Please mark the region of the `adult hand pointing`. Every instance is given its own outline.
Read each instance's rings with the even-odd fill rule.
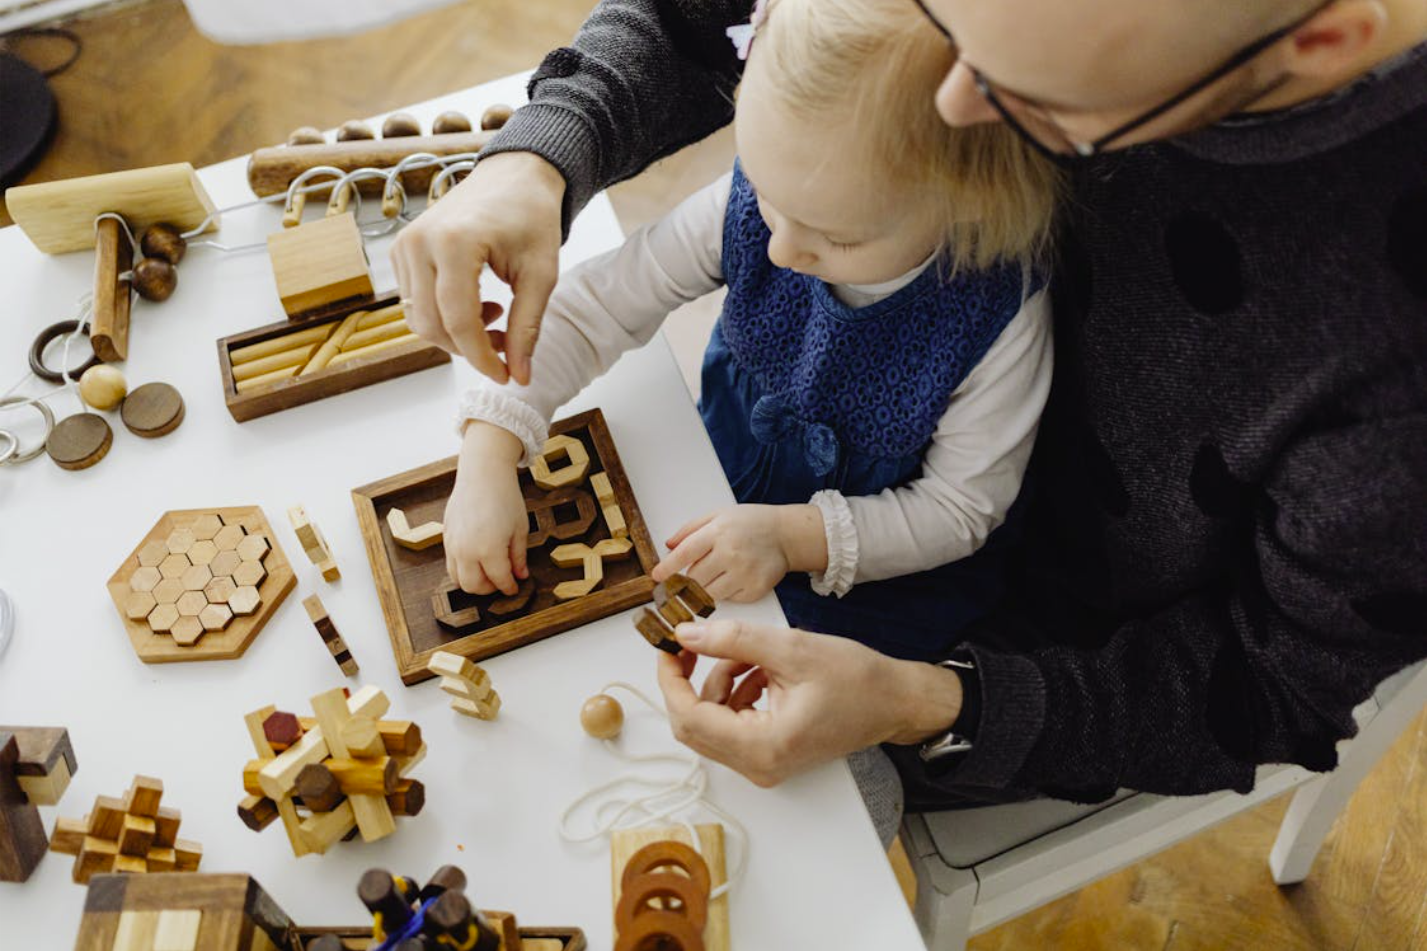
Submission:
[[[881,742],[913,744],[951,727],[961,707],[961,685],[956,673],[930,664],[896,660],[849,639],[742,621],[722,620],[681,625],[676,634],[686,649],[679,657],[660,652],[658,678],[676,738],[695,751],[734,769],[761,787],[773,786],[800,771]],[[697,693],[690,679],[700,654],[719,659]],[[766,693],[766,710],[753,706]]]
[[[531,362],[544,310],[557,279],[564,180],[554,166],[533,153],[511,152],[487,157],[462,181],[400,234],[390,253],[401,296],[407,300],[407,322],[418,335],[468,360],[476,369],[497,382],[529,383]],[[487,331],[486,327],[503,313],[499,305],[481,300],[479,278],[486,265],[514,292],[507,331]]]

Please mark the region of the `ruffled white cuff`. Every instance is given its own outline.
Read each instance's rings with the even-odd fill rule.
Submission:
[[[823,490],[814,494],[809,503],[818,508],[823,518],[827,551],[827,569],[822,574],[810,573],[812,590],[820,595],[842,597],[853,587],[859,556],[858,535],[851,509],[843,495],[835,490]]]
[[[479,388],[466,391],[462,399],[458,414],[456,429],[458,435],[463,434],[466,423],[471,420],[481,420],[504,428],[519,438],[524,446],[525,454],[519,462],[519,466],[528,466],[532,459],[542,453],[549,434],[549,423],[534,408],[511,394],[492,389]]]

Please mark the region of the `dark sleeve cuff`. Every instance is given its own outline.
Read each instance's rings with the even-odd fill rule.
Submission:
[[[568,238],[571,222],[599,189],[600,174],[598,141],[593,130],[579,113],[557,105],[535,102],[519,108],[481,152],[481,158],[505,152],[532,152],[552,163],[566,181],[562,212],[562,239]]]

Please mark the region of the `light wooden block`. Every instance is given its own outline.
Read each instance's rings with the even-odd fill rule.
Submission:
[[[532,479],[537,486],[548,490],[582,484],[590,467],[590,458],[583,444],[576,438],[561,434],[552,436],[547,441],[541,455],[531,460],[529,468]],[[552,468],[550,458],[562,455],[566,457],[563,463],[557,468]]]
[[[121,214],[136,235],[151,224],[169,223],[186,232],[198,226],[216,208],[189,163],[178,163],[9,188],[5,193],[5,205],[13,220],[40,250],[51,255],[95,247],[95,218],[106,211]],[[219,221],[216,215],[205,230],[216,230]]]
[[[187,910],[166,910],[158,912],[158,920],[155,930],[152,951],[196,951],[199,931],[202,921],[202,911],[195,909]]]
[[[267,243],[278,293],[285,311],[291,317],[336,306],[343,302],[355,302],[374,298],[375,294],[368,261],[360,232],[353,214],[347,213],[310,222],[271,234]]]
[[[408,550],[421,551],[443,542],[444,536],[444,526],[442,522],[428,521],[414,528],[410,526],[406,515],[402,509],[393,507],[388,513],[387,519],[388,527],[394,540],[400,545]]]
[[[152,951],[158,924],[159,912],[126,910],[120,914],[118,928],[111,951]]]

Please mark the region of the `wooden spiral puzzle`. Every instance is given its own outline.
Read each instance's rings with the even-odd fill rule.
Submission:
[[[460,590],[447,575],[444,546],[436,541],[456,472],[455,456],[354,490],[354,503],[402,680],[410,686],[436,675],[427,668],[433,654],[445,650],[476,662],[650,601],[654,585],[649,575],[658,558],[602,413],[592,410],[553,424],[545,456],[519,475],[530,523],[528,558],[530,577],[515,595],[474,596]]]
[[[295,576],[260,507],[167,511],[109,580],[108,589],[138,655],[146,663],[234,659],[242,655],[295,584]]]

